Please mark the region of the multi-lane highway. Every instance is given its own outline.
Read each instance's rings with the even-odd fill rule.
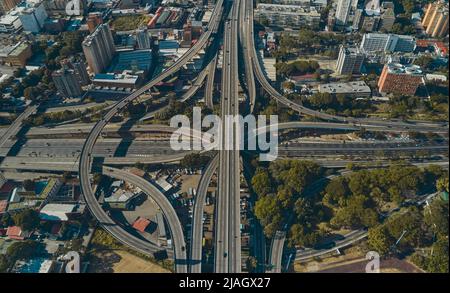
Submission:
[[[254,74],[254,70],[252,60],[253,33],[249,29],[249,22],[254,20],[250,15],[251,11],[253,14],[253,0],[241,0],[240,3],[241,7],[239,16],[240,18],[239,23],[242,24],[247,23],[244,25],[240,25],[240,40],[243,51],[244,56],[244,65],[245,79],[250,108],[250,112],[253,112],[256,100],[256,87]],[[248,9],[247,6],[251,6],[252,10]]]
[[[203,222],[204,212],[204,206],[206,198],[207,190],[213,174],[217,170],[219,162],[219,157],[216,155],[211,161],[206,168],[203,173],[198,185],[196,198],[195,198],[193,211],[192,226],[190,248],[191,246],[190,263],[190,273],[201,273],[202,256]]]
[[[224,122],[222,126],[221,140],[222,142],[219,152],[219,173],[218,192],[216,200],[215,239],[215,272],[222,273],[239,273],[241,270],[241,249],[240,226],[240,159],[238,146],[240,129],[235,124],[230,125]],[[238,21],[239,1],[234,1],[231,10],[230,15],[225,24],[223,51],[222,84],[221,111],[221,117],[222,121],[226,121],[231,116],[233,117],[239,113],[238,82],[237,74],[238,70]]]

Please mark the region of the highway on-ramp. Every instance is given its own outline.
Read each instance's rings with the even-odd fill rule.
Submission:
[[[143,178],[123,170],[105,166],[103,166],[103,174],[118,179],[123,180],[139,188],[148,195],[158,204],[167,220],[170,231],[172,236],[175,255],[174,256],[176,271],[180,273],[187,273],[188,263],[186,253],[186,246],[182,227],[178,217],[168,198],[155,186]],[[159,225],[163,225],[163,223],[159,223]]]

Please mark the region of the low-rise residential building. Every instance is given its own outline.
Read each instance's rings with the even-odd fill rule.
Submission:
[[[294,28],[307,27],[314,29],[318,29],[320,22],[320,13],[313,7],[308,9],[301,6],[291,5],[267,4],[259,3],[255,11],[255,20],[263,24],[267,24],[270,26],[278,26]]]
[[[139,87],[141,79],[139,75],[134,75],[127,71],[122,72],[124,73],[116,74],[112,73],[100,74],[95,74],[94,79],[93,77],[92,83],[96,86],[107,88],[114,90],[123,89],[135,89]]]
[[[0,16],[0,33],[4,33],[9,34],[15,33],[21,30],[22,28],[22,24],[17,14],[5,14],[7,15]]]
[[[10,239],[19,240],[24,240],[30,237],[31,233],[32,232],[27,231],[23,231],[19,226],[11,226],[7,228],[6,236]]]
[[[39,195],[40,198],[43,199],[49,199],[51,198],[58,193],[62,185],[62,181],[58,179],[54,178],[51,178],[45,187]]]
[[[105,206],[111,209],[115,209],[126,210],[131,209],[133,200],[138,197],[141,193],[139,192],[126,191],[122,189],[117,189],[111,196],[104,198]]]
[[[318,90],[321,93],[328,93],[333,95],[337,95],[341,94],[350,97],[371,97],[371,90],[369,86],[363,81],[353,81],[355,82],[337,83],[331,83],[323,84],[319,85]]]
[[[25,67],[27,61],[32,55],[31,45],[26,42],[20,42],[10,46],[6,46],[0,50],[0,62],[4,63],[10,66],[14,66]]]
[[[83,214],[85,207],[85,205],[77,204],[50,203],[44,206],[40,211],[39,216],[41,220],[48,221],[67,221],[73,216],[77,214]]]
[[[422,71],[419,66],[413,65],[404,65],[396,63],[387,63],[384,67],[378,82],[379,93],[391,93],[403,95],[414,95],[420,85],[423,84],[423,75]]]

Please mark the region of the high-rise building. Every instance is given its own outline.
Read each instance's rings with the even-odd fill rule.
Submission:
[[[413,36],[390,34],[372,33],[364,34],[363,39],[360,46],[361,50],[368,53],[373,52],[410,52],[414,51],[416,44],[415,38]]]
[[[338,2],[336,12],[336,25],[340,26],[344,26],[347,23],[349,15],[352,2],[352,0],[338,0]]]
[[[360,52],[359,48],[346,48],[341,44],[337,62],[336,67],[336,72],[342,75],[353,74],[358,74],[361,72],[361,68],[364,60],[364,54]]]
[[[26,31],[36,33],[40,31],[43,28],[45,20],[49,17],[48,16],[44,6],[43,2],[36,1],[32,2],[22,2],[16,9],[23,27],[23,30]]]
[[[74,58],[76,57],[70,57],[72,58],[62,60],[61,63],[63,67],[70,69],[72,69],[78,81],[82,86],[86,85],[90,83],[90,80],[85,63],[80,59]]]
[[[405,95],[414,95],[419,85],[423,83],[423,75],[420,67],[415,65],[411,65],[407,66],[396,63],[387,63],[384,67],[379,79],[378,84],[379,92],[384,93],[391,93]]]
[[[75,74],[75,71],[64,66],[63,68],[52,73],[52,78],[59,94],[66,98],[80,97],[82,94],[82,89],[80,84]]]
[[[442,1],[438,1],[434,3],[430,3],[427,7],[425,15],[422,21],[422,25],[426,28],[426,33],[433,37],[443,37],[448,35],[449,23],[449,8],[448,3]]]
[[[16,5],[20,3],[23,0],[0,0],[0,14],[5,14],[10,10],[16,7]]]
[[[355,15],[354,15],[352,27],[354,30],[358,30],[361,28],[364,21],[364,11],[361,9],[356,9],[355,11]]]
[[[151,39],[149,35],[148,31],[146,28],[142,28],[138,30],[137,29],[136,34],[137,48],[140,49],[150,49],[151,47]]]
[[[99,73],[106,69],[112,59],[114,55],[116,50],[113,39],[112,34],[109,28],[108,24],[100,24],[97,28],[93,33],[86,37],[82,44],[84,54],[88,63],[91,72],[95,73]]]
[[[89,13],[88,17],[86,22],[87,22],[88,29],[90,33],[93,33],[97,27],[99,25],[103,23],[103,19],[102,14],[101,12],[91,12],[93,13]]]

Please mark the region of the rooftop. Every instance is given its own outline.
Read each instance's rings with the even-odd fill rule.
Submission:
[[[146,229],[151,222],[151,221],[145,218],[141,217],[140,217],[133,223],[132,227],[141,232],[145,232]]]
[[[67,215],[68,213],[72,213],[76,209],[77,205],[75,204],[47,204],[41,209],[40,214],[40,218],[44,220],[68,221],[68,217]]]
[[[418,75],[422,75],[422,71],[420,68],[420,66],[414,65],[405,65],[397,63],[388,63],[386,65],[389,73],[394,74],[399,74]]]
[[[119,52],[114,60],[110,71],[119,72],[123,72],[124,70],[131,69],[135,68],[139,70],[148,71],[152,64],[152,50],[147,49],[145,50],[141,50],[123,51]]]
[[[96,74],[94,77],[93,81],[96,82],[102,82],[117,83],[124,84],[122,83],[136,84],[139,78],[140,77],[136,75],[118,74],[109,73],[105,73],[103,74]]]
[[[126,191],[119,189],[119,190],[115,192],[110,196],[105,198],[104,201],[108,203],[117,202],[126,202],[133,198],[138,194],[130,191]]]
[[[343,93],[341,94],[350,93],[371,93],[370,87],[363,81],[354,81],[356,82],[340,83],[333,83],[323,84],[319,85],[319,92],[323,92],[336,94]]]

